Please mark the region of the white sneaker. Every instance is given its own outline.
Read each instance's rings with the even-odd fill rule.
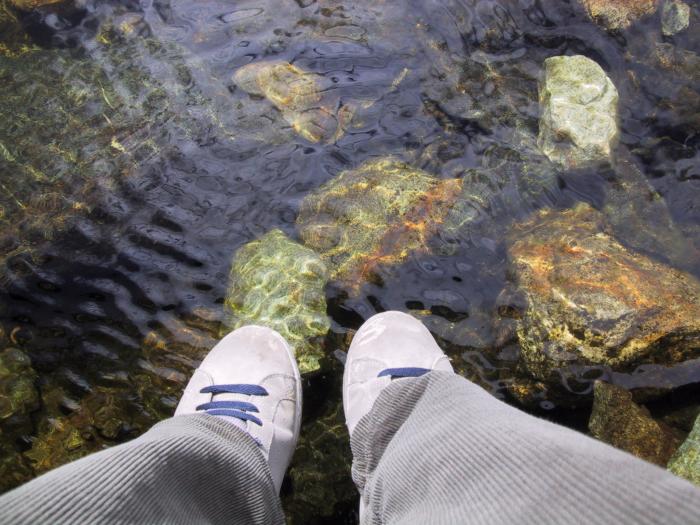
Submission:
[[[248,432],[259,445],[269,464],[273,481],[278,492],[299,436],[302,407],[301,382],[300,375],[293,352],[282,336],[272,329],[258,326],[246,326],[232,332],[222,339],[209,353],[194,373],[185,390],[174,415],[205,413],[220,417]]]
[[[363,324],[353,339],[347,355],[343,380],[343,406],[348,429],[351,435],[358,421],[370,410],[381,391],[395,379],[420,376],[432,370],[454,371],[449,361],[430,333],[421,322],[409,315],[398,311],[390,311],[375,315]]]

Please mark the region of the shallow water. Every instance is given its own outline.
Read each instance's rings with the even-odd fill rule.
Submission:
[[[293,0],[245,1],[128,0],[88,3],[83,11],[66,16],[36,14],[14,22],[3,3],[0,110],[1,254],[0,322],[5,346],[19,347],[30,357],[42,402],[30,408],[30,417],[4,424],[2,449],[5,489],[79,455],[130,439],[171,414],[191,372],[219,335],[231,259],[238,247],[276,227],[296,239],[295,220],[303,197],[341,172],[378,156],[393,155],[440,178],[465,177],[471,168],[494,167],[537,134],[537,84],[545,57],[581,53],[600,63],[620,93],[621,145],[663,200],[677,228],[691,246],[700,242],[700,137],[700,78],[696,69],[664,71],[652,57],[659,42],[690,53],[700,53],[699,4],[692,2],[691,28],[671,39],[662,37],[657,15],[640,21],[627,31],[611,35],[592,22],[576,2],[431,0],[416,2]],[[593,170],[561,175],[530,194],[519,188],[517,168],[486,171],[487,205],[472,229],[450,241],[451,249],[412,255],[354,294],[333,283],[326,289],[332,328],[326,344],[326,370],[307,379],[302,443],[283,491],[287,513],[294,522],[354,522],[356,499],[347,468],[348,452],[338,403],[342,356],[349,334],[374,313],[391,309],[411,311],[427,323],[462,373],[512,403],[508,388],[517,373],[511,356],[514,344],[498,317],[509,317],[499,297],[508,280],[504,237],[510,225],[543,207],[567,208],[581,200],[599,208],[611,190],[610,174]],[[240,66],[274,57],[323,76],[323,97],[338,106],[363,101],[362,123],[331,143],[312,143],[299,136],[268,101],[237,88],[231,77]],[[582,386],[582,409],[566,409],[545,395],[527,409],[578,428],[585,428],[591,389]],[[695,260],[673,258],[662,244],[648,254],[700,276]],[[694,365],[681,382],[692,396],[700,374]],[[651,375],[637,381],[656,387]]]

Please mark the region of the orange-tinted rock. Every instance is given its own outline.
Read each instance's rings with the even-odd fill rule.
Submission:
[[[646,15],[652,14],[656,11],[658,4],[658,0],[580,0],[592,19],[609,29],[622,29],[628,27],[639,18]]]
[[[393,158],[384,158],[367,162],[355,169],[343,172],[304,199],[297,222],[300,235],[305,245],[317,251],[330,270],[332,279],[342,282],[350,290],[355,291],[374,274],[378,267],[399,263],[415,250],[426,249],[427,241],[439,228],[460,193],[461,181],[457,179],[440,180]]]
[[[666,365],[700,357],[700,282],[694,277],[625,248],[612,235],[601,214],[584,203],[565,211],[545,210],[540,212],[510,233],[509,255],[518,290],[526,297],[526,307],[517,329],[524,367],[530,375],[542,381],[561,382],[559,372],[571,366],[604,365],[616,371],[631,371],[637,364],[650,363]]]

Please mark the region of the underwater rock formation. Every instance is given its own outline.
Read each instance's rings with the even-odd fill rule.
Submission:
[[[617,89],[598,64],[586,57],[578,55],[550,57],[544,61],[544,77],[540,84],[539,93],[541,112],[538,145],[550,160],[569,168],[578,167],[595,162],[606,161],[610,159],[612,149],[617,143],[619,134],[617,105],[618,101]]]
[[[645,460],[664,467],[682,442],[681,434],[661,422],[654,420],[647,409],[635,403],[630,393],[623,388],[601,381],[596,381],[594,388],[594,402],[589,424],[589,429],[594,437]]]
[[[608,29],[623,29],[628,27],[639,18],[646,15],[653,14],[657,8],[658,0],[581,0],[582,3],[590,17],[595,21]]]
[[[524,368],[537,380],[560,383],[562,370],[572,366],[603,365],[619,371],[628,371],[642,362],[669,365],[700,356],[700,282],[694,277],[627,249],[611,236],[601,214],[585,204],[579,204],[575,208],[563,211],[543,210],[511,232],[509,240],[509,258],[518,291],[526,298],[527,305],[517,328]]]
[[[366,162],[357,168],[343,172],[310,194],[303,200],[297,220],[299,234],[305,245],[317,251],[329,267],[331,278],[343,283],[350,291],[357,291],[362,284],[373,277],[378,267],[402,262],[413,250],[424,249],[429,238],[439,227],[461,190],[461,181],[456,179],[440,180],[393,158],[382,158]]]
[[[321,76],[314,73],[305,71],[294,65],[283,61],[270,61],[249,64],[238,69],[233,77],[233,82],[249,94],[267,98],[282,114],[284,118],[294,129],[299,134],[310,142],[333,141],[342,133],[341,123],[348,115],[342,109],[337,112],[323,105],[322,95]]]
[[[661,11],[662,33],[667,36],[672,36],[683,31],[689,27],[690,7],[680,0],[667,0],[664,4]]]
[[[624,146],[616,150],[616,161],[614,169],[614,178],[607,190],[603,210],[606,220],[610,223],[615,237],[625,245],[635,250],[650,254],[661,260],[667,261],[676,267],[690,271],[697,267],[699,256],[697,251],[674,222],[665,200],[653,187],[637,166],[630,152]]]
[[[700,417],[698,417],[691,432],[668,463],[668,469],[675,474],[684,478],[699,486],[700,486]]]
[[[230,282],[224,306],[227,318],[225,325],[232,330],[251,323],[266,326],[278,331],[294,349],[301,373],[311,372],[320,368],[319,360],[323,355],[322,340],[330,328],[330,321],[327,315],[324,287],[328,279],[328,272],[326,266],[316,253],[287,238],[281,230],[273,230],[258,239],[243,246],[235,253],[230,270]]]

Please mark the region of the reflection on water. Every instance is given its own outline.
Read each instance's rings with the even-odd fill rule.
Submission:
[[[339,401],[342,351],[361,321],[387,308],[411,311],[432,329],[460,372],[502,398],[567,424],[583,428],[590,411],[592,380],[602,377],[641,392],[640,399],[687,404],[700,375],[693,361],[671,368],[653,358],[634,371],[580,363],[557,379],[534,376],[520,360],[518,332],[526,305],[508,260],[508,232],[540,209],[568,209],[582,201],[603,212],[612,235],[636,253],[697,275],[700,240],[698,133],[700,114],[700,36],[697,3],[690,2],[690,29],[663,37],[659,12],[636,20],[623,30],[605,31],[576,2],[441,0],[407,2],[318,0],[200,0],[114,0],[23,13],[0,1],[0,294],[0,319],[4,351],[0,355],[0,466],[4,490],[77,456],[132,438],[172,412],[191,371],[225,328],[224,306],[232,257],[240,247],[276,228],[300,241],[297,219],[304,197],[322,192],[338,174],[389,156],[444,182],[459,181],[460,199],[437,199],[447,209],[411,218],[414,227],[439,217],[442,225],[421,248],[383,259],[359,285],[333,279],[325,289],[332,330],[326,338],[319,372],[306,378],[305,422],[300,447],[283,491],[288,514],[294,522],[354,520],[355,494],[347,469],[349,454]],[[582,54],[599,63],[619,92],[620,137],[616,167],[591,166],[573,170],[555,167],[538,151],[539,83],[547,57]],[[303,219],[315,227],[357,216],[353,204],[325,195],[327,214]],[[398,242],[378,246],[376,257],[394,254]],[[374,221],[386,215],[382,210],[367,209]],[[692,326],[683,325],[687,337],[697,338]]]

